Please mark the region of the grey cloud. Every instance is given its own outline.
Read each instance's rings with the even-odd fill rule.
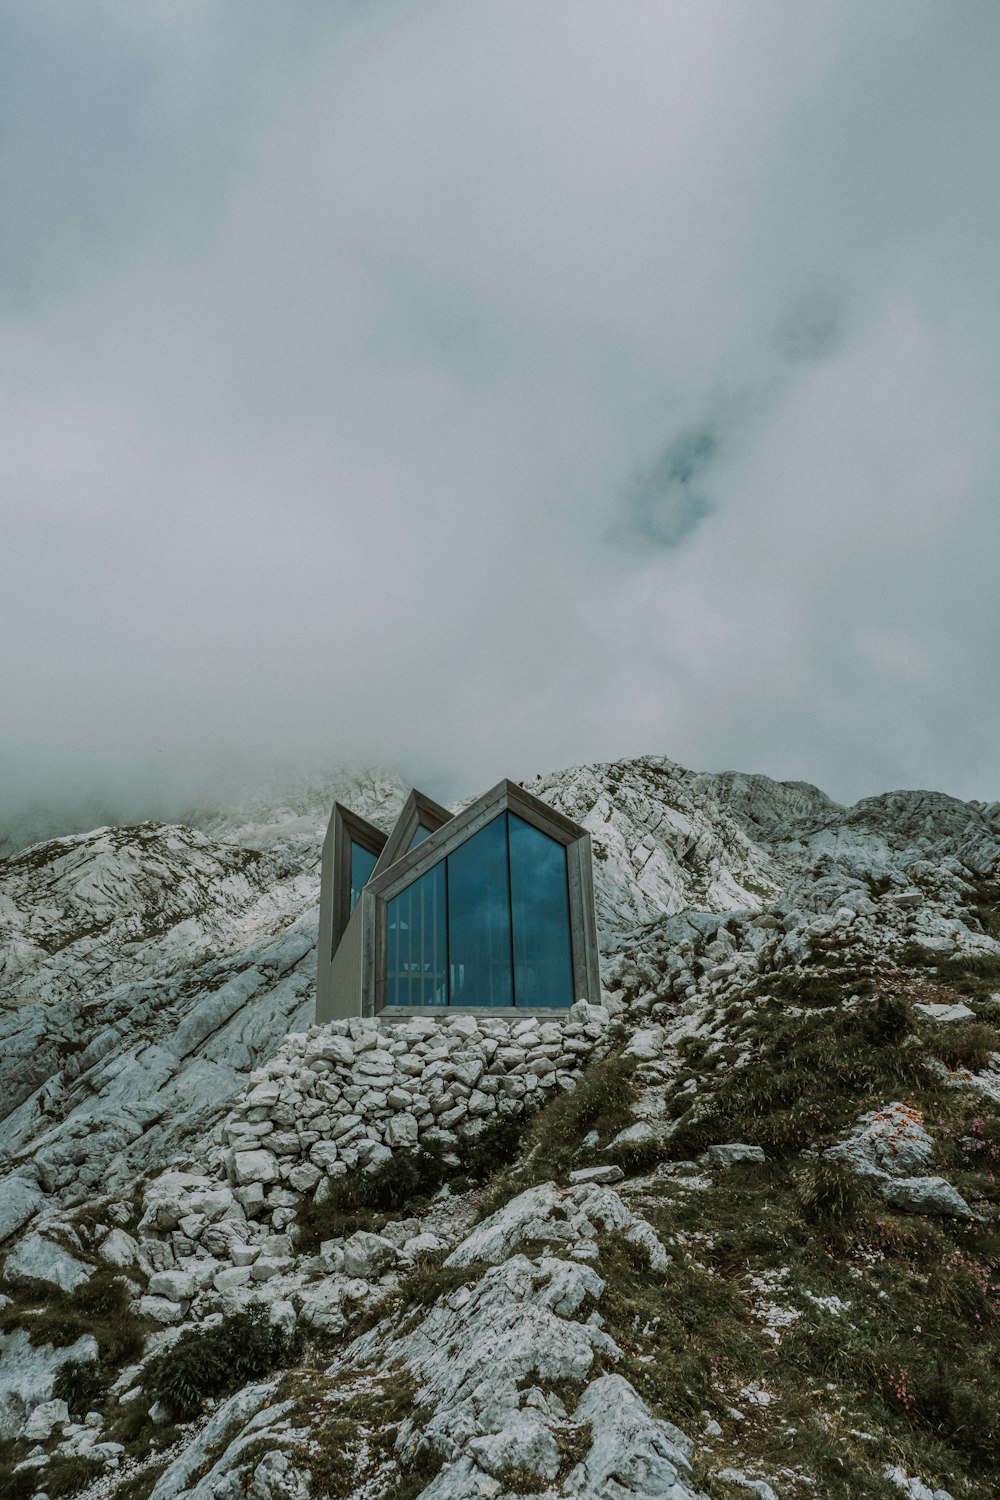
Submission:
[[[777,342],[782,353],[792,360],[811,360],[828,358],[835,352],[840,339],[845,317],[840,299],[830,290],[817,290],[805,295],[780,319],[777,330]]]
[[[671,441],[653,465],[633,482],[627,497],[627,521],[636,540],[669,549],[680,546],[712,512],[713,508],[704,486],[704,476],[717,452],[718,438],[710,425],[684,431]]]
[[[993,155],[1000,110],[993,72],[1000,18],[994,5],[883,4],[614,6],[578,0],[362,5],[27,3],[6,7],[0,59],[0,151],[7,257],[0,272],[0,820],[35,800],[142,809],[180,805],[222,769],[380,761],[457,796],[501,775],[653,750],[699,766],[735,765],[816,780],[842,798],[914,781],[996,796],[999,511],[996,505],[1000,206]]]

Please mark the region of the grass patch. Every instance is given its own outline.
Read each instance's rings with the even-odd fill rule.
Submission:
[[[216,1326],[186,1330],[176,1342],[148,1363],[143,1373],[143,1387],[151,1401],[160,1401],[175,1420],[186,1421],[197,1415],[207,1399],[226,1396],[249,1382],[263,1378],[291,1357],[294,1345],[285,1332],[270,1322],[267,1307],[259,1304],[237,1313],[227,1314]]]
[[[657,1411],[681,1425],[705,1407],[716,1404],[714,1391],[720,1367],[736,1358],[743,1369],[757,1366],[758,1358],[745,1306],[729,1280],[688,1257],[681,1257],[663,1273],[651,1271],[646,1257],[638,1248],[620,1240],[602,1243],[599,1269],[607,1284],[598,1305],[606,1327],[623,1351],[624,1361],[607,1365],[608,1370],[619,1370]]]
[[[89,1486],[104,1470],[100,1461],[77,1455],[54,1458],[44,1470],[44,1481],[36,1484],[36,1488],[42,1487],[51,1500],[60,1500],[64,1497],[73,1497]]]
[[[27,1332],[32,1345],[68,1346],[87,1333],[95,1337],[102,1363],[110,1367],[120,1366],[140,1357],[149,1325],[132,1309],[132,1286],[122,1274],[103,1267],[71,1293],[42,1282],[19,1284],[10,1288],[11,1303],[0,1310],[0,1330],[8,1333],[20,1328]]]
[[[377,1230],[391,1217],[421,1209],[451,1175],[443,1159],[443,1152],[437,1147],[412,1151],[398,1151],[374,1173],[354,1172],[333,1181],[327,1196],[321,1202],[315,1197],[298,1210],[300,1234],[296,1248],[299,1253],[315,1252],[324,1240],[364,1230]]]
[[[861,980],[852,970],[845,978],[829,972],[815,972],[790,969],[760,981],[761,990],[784,1002],[798,1007],[819,1009],[840,1005],[849,994],[872,993],[871,980]]]
[[[444,1460],[422,1440],[416,1382],[406,1371],[397,1367],[377,1376],[351,1376],[345,1389],[345,1377],[329,1377],[313,1372],[299,1372],[282,1384],[279,1395],[294,1402],[292,1424],[308,1430],[308,1439],[297,1458],[310,1473],[310,1494],[321,1500],[350,1493],[390,1460],[399,1470],[383,1500],[414,1500],[438,1473]],[[409,1420],[414,1426],[403,1449],[396,1447],[402,1425]]]
[[[168,1459],[161,1462],[150,1465],[138,1473],[127,1476],[113,1492],[113,1500],[148,1500],[158,1480],[167,1466]]]
[[[982,1021],[964,1021],[937,1025],[928,1037],[928,1048],[950,1068],[979,1072],[987,1067],[992,1053],[1000,1051],[1000,1035],[996,1028]]]
[[[484,1202],[483,1211],[487,1215],[518,1191],[541,1181],[564,1178],[572,1167],[608,1160],[601,1149],[613,1136],[633,1122],[636,1091],[633,1076],[637,1062],[616,1052],[588,1064],[575,1088],[552,1097],[529,1121],[522,1137],[522,1158],[513,1168],[496,1179]],[[581,1151],[581,1142],[592,1133],[595,1138],[592,1148]]]
[[[711,1144],[739,1141],[760,1145],[776,1156],[823,1144],[858,1115],[867,1104],[910,1090],[930,1077],[925,1049],[915,1030],[910,1008],[900,1000],[881,996],[852,1012],[824,1009],[800,1015],[786,1015],[776,1006],[758,1010],[747,1031],[751,1052],[748,1065],[717,1076],[711,1071],[703,1077],[690,1105],[685,1102],[669,1144],[674,1159],[695,1156]]]
[[[1000,955],[990,954],[975,955],[965,954],[944,957],[928,952],[917,943],[909,942],[901,949],[900,962],[912,968],[932,968],[939,983],[946,986],[968,1000],[987,1000],[1000,990]]]
[[[501,1485],[503,1493],[517,1495],[546,1493],[550,1488],[551,1482],[523,1465],[504,1468],[493,1475]]]

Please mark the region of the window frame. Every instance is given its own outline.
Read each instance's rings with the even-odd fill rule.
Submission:
[[[388,952],[387,903],[503,812],[512,812],[566,848],[573,995],[600,1004],[600,983],[590,833],[510,780],[505,780],[445,823],[412,850],[403,853],[380,871],[377,867],[362,895],[363,917],[361,1015],[375,1016],[386,1010],[395,1015],[406,1014],[410,1007],[385,1004]],[[544,1009],[555,1015],[565,1013],[566,1007],[519,1006],[515,1004],[501,1008],[475,1007],[478,1012],[506,1014]],[[458,1014],[467,1007],[448,1007]]]
[[[414,788],[407,798],[384,844],[369,882],[395,864],[408,850],[410,842],[418,826],[422,824],[434,833],[454,816],[445,808]]]
[[[352,915],[351,900],[351,845],[356,842],[376,857],[376,866],[359,895],[357,905],[361,904],[364,894],[368,889],[378,867],[377,862],[385,847],[388,836],[339,802],[335,802],[331,826],[333,862],[332,879],[332,928],[330,936],[329,959],[333,960]]]

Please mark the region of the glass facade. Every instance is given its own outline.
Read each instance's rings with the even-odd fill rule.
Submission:
[[[369,879],[377,861],[377,855],[352,839],[350,853],[350,910],[353,911],[362,889]]]
[[[442,861],[387,903],[387,963],[385,1003],[412,1006],[435,1006],[448,1004],[446,905],[446,868]]]
[[[571,1005],[574,999],[566,848],[513,813],[508,813],[514,981],[517,1003],[524,1005]]]
[[[433,830],[419,823],[408,845],[407,852],[415,848],[425,840]]]
[[[450,1005],[510,1006],[513,1002],[510,912],[506,820],[502,813],[447,857]]]
[[[500,814],[387,903],[387,973],[381,1004],[412,1006],[569,1006],[574,1000],[574,988],[566,848],[513,813]]]

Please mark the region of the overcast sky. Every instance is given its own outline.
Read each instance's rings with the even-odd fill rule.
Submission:
[[[197,791],[219,768],[383,762],[444,797],[574,762],[659,752],[697,769],[736,768],[813,781],[841,800],[915,784],[988,799],[1000,797],[1000,88],[1000,7],[992,0],[786,0],[227,0],[7,0],[0,13],[0,813],[92,794],[150,810]]]

